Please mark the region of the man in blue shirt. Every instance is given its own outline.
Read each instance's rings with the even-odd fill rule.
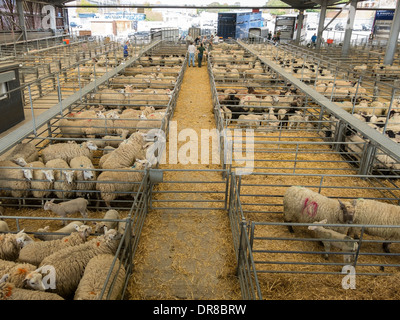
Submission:
[[[315,46],[316,44],[317,37],[315,33],[314,34],[311,38],[312,46]]]
[[[127,40],[123,48],[124,59],[125,58],[127,58],[129,53],[128,52],[128,46],[129,42]]]

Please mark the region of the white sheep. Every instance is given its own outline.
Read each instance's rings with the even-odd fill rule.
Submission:
[[[45,165],[46,167],[54,169],[54,184],[53,182],[54,194],[59,198],[68,198],[72,197],[74,193],[71,191],[75,189],[74,178],[74,170],[67,170],[71,168],[66,161],[62,159],[54,159],[48,161]]]
[[[327,219],[327,223],[332,224],[346,224],[346,227],[329,227],[329,229],[346,234],[349,230],[349,224],[353,222],[354,208],[352,204],[348,202],[344,203],[335,199],[331,199],[306,188],[297,186],[292,186],[287,189],[284,195],[283,203],[284,209],[284,221],[289,222],[310,223]],[[293,232],[292,226],[288,226],[289,231]]]
[[[326,228],[320,225],[327,223],[327,218],[323,220],[318,222],[314,222],[314,224],[309,226],[308,229],[314,231],[317,238],[321,238],[325,249],[326,254],[324,255],[325,259],[329,258],[330,247],[334,247],[338,248],[347,253],[343,255],[344,262],[348,264],[354,261],[354,254],[358,249],[358,243],[352,238],[342,233],[337,232]],[[343,240],[341,241],[329,241],[330,239],[335,240]]]
[[[86,242],[87,238],[91,232],[91,227],[85,225],[75,226],[76,232],[71,233],[69,236],[64,236],[63,238],[54,240],[46,241],[36,241],[28,245],[21,249],[19,254],[18,261],[31,264],[38,266],[44,258],[58,251],[68,247],[73,246],[79,245]]]
[[[158,129],[161,127],[162,121],[165,117],[166,116],[164,112],[157,112],[149,114],[145,119],[140,120],[137,124],[137,128],[139,132],[143,133],[147,133],[148,132],[152,129]]]
[[[54,180],[54,174],[53,169],[47,168],[44,163],[40,161],[35,161],[27,164],[26,167],[32,170],[32,179],[30,185],[31,192],[34,198],[41,198],[43,206],[43,198],[48,197],[51,193],[51,189],[53,188]]]
[[[7,222],[0,220],[0,233],[6,233],[10,231],[9,227],[7,223]]]
[[[5,274],[9,274],[9,278],[8,280],[9,282],[14,284],[16,287],[21,288],[24,286],[24,281],[26,276],[29,272],[34,271],[37,267],[34,265],[26,263],[22,263],[18,262],[3,260],[0,259],[0,277],[1,277]]]
[[[354,216],[354,224],[367,225],[375,225],[400,226],[400,206],[373,200],[363,199],[357,199],[352,201],[355,209]],[[400,228],[394,227],[393,228],[387,227],[366,227],[364,230],[366,234],[380,237],[386,240],[400,240]],[[355,238],[359,237],[361,231],[361,227],[353,227],[350,232]],[[389,248],[390,242],[384,242],[383,247],[384,251],[388,253],[390,252]]]
[[[267,115],[262,114],[260,115],[252,114],[249,114],[245,115],[240,115],[237,122],[239,123],[241,127],[252,127],[256,128],[260,126],[261,124],[261,120],[265,120],[267,119]]]
[[[99,299],[114,260],[114,256],[110,254],[102,254],[94,257],[88,262],[83,275],[75,292],[74,300],[97,300]],[[118,258],[116,258],[116,262],[113,266],[110,277],[103,294],[101,298],[111,300],[117,300],[121,298],[122,290],[123,290],[126,273],[125,269]],[[112,291],[110,294],[111,284],[113,285]]]
[[[26,143],[20,143],[15,146],[10,153],[6,156],[5,160],[10,160],[21,166],[25,166],[27,164],[26,163],[35,161],[39,159],[39,155],[36,147],[33,142],[30,142]]]
[[[62,159],[69,163],[72,158],[79,156],[86,156],[90,159],[93,159],[93,151],[97,150],[97,147],[94,142],[90,141],[85,141],[84,143],[78,144],[74,142],[60,143],[53,144],[48,146],[41,151],[41,156],[45,164],[46,163],[51,160],[56,159]]]
[[[54,199],[47,201],[46,202],[44,206],[44,210],[49,210],[64,218],[68,215],[73,213],[80,212],[83,218],[87,218],[87,208],[88,200],[87,200],[83,198],[78,198],[59,203],[58,204],[54,203]],[[65,225],[67,221],[63,220],[63,225]]]
[[[36,238],[43,241],[47,241],[60,239],[72,233],[77,231],[76,226],[80,226],[84,224],[83,222],[79,221],[73,221],[71,222],[65,226],[55,231],[49,231],[50,227],[48,226],[43,227],[45,228],[39,228],[36,232],[38,233],[33,236]],[[52,234],[55,233],[57,234]]]
[[[0,234],[0,259],[14,261],[18,258],[20,251],[24,246],[28,245],[35,241],[27,235],[23,229],[17,233],[13,234],[13,233]]]
[[[76,197],[83,197],[89,194],[91,190],[93,190],[95,186],[95,182],[97,174],[91,160],[85,156],[78,156],[80,157],[75,157],[71,159],[70,163],[70,167],[74,170],[74,178],[76,191]]]
[[[100,174],[97,179],[96,186],[96,190],[100,192],[101,197],[110,209],[110,202],[114,200],[118,197],[122,197],[130,195],[134,198],[144,175],[143,169],[144,170],[147,164],[147,160],[137,160],[134,165],[134,166],[126,168],[120,168],[128,171],[105,171]]]
[[[34,291],[26,289],[16,287],[12,282],[8,282],[9,275],[5,274],[0,280],[0,300],[65,300],[58,295],[53,293],[43,292]]]
[[[28,196],[30,187],[31,171],[14,163],[15,162],[8,160],[4,161],[0,161],[0,187],[1,193],[5,196],[11,196],[18,199],[19,204],[21,205],[21,198],[23,198],[22,202],[25,202],[24,198]],[[6,167],[11,167],[16,169],[6,169]]]
[[[98,222],[94,222],[95,227],[94,230],[95,233],[104,233],[106,229],[107,230],[112,229],[118,229],[118,226],[119,222],[117,221],[96,221]],[[116,220],[120,219],[119,212],[113,209],[111,209],[107,211],[103,217],[104,220]]]
[[[31,289],[44,291],[46,288],[43,283],[42,271],[48,268],[52,268],[56,277],[56,284],[55,289],[49,288],[46,290],[56,293],[65,298],[72,297],[77,288],[84,273],[85,268],[91,259],[96,256],[102,254],[108,254],[115,255],[122,236],[115,229],[107,230],[105,234],[94,238],[80,245],[66,248],[54,253],[43,260],[38,269],[30,273],[26,276],[27,284]]]

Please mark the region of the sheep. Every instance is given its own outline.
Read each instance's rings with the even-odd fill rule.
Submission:
[[[95,103],[99,103],[106,106],[110,108],[120,108],[124,105],[125,101],[126,98],[124,94],[117,90],[111,89],[102,89],[91,95],[91,102]]]
[[[354,259],[354,254],[358,249],[358,243],[352,238],[348,236],[338,232],[325,228],[319,224],[327,224],[327,218],[319,222],[314,222],[314,225],[310,225],[307,229],[314,231],[317,238],[321,238],[325,249],[326,254],[324,255],[325,259],[328,259],[331,246],[339,248],[343,251],[352,254],[344,254],[343,259],[346,264],[350,264]],[[341,241],[330,241],[325,239],[343,240]]]
[[[118,136],[113,135],[105,136],[102,137],[102,141],[99,143],[100,142],[96,142],[96,146],[104,148],[109,147],[115,148],[114,149],[118,147],[122,141],[124,141],[128,136],[130,132],[129,130],[125,129],[120,129],[122,130],[118,130],[119,134]]]
[[[110,279],[107,283],[107,285],[103,294],[102,299],[117,300],[121,298],[122,290],[123,290],[126,273],[125,269],[118,258],[116,260],[114,266],[113,264],[114,260],[114,256],[110,254],[102,254],[94,257],[88,262],[83,275],[75,292],[74,300],[95,300],[99,299],[111,267],[113,265],[113,268],[111,272]],[[112,282],[113,284],[112,292],[110,294],[110,289]],[[112,280],[116,277],[115,281]]]
[[[0,219],[0,233],[6,233],[10,231],[8,224],[4,221],[1,221]]]
[[[102,254],[108,254],[115,255],[122,235],[118,233],[115,229],[109,229],[104,235],[98,236],[82,244],[62,249],[43,259],[38,269],[30,273],[26,276],[27,282],[27,286],[32,289],[44,291],[46,289],[42,281],[42,271],[51,266],[56,276],[56,284],[55,289],[47,288],[48,292],[56,293],[64,298],[72,297],[77,288],[84,273],[85,268],[91,259],[96,256]]]
[[[223,105],[221,105],[221,112],[223,120],[227,123],[225,124],[228,125],[231,123],[232,115],[232,111],[227,107]]]
[[[51,160],[56,159],[62,159],[69,163],[72,158],[79,156],[86,156],[92,160],[93,158],[93,151],[97,150],[97,146],[91,141],[85,141],[84,143],[78,144],[74,142],[70,143],[59,143],[50,145],[43,149],[41,153],[41,156],[45,164],[46,163]]]
[[[29,143],[20,143],[15,146],[12,150],[6,157],[4,160],[8,160],[12,161],[21,166],[24,166],[29,162],[37,161],[39,159],[39,155],[35,145],[31,142],[27,142]]]
[[[15,234],[10,233],[4,234],[0,234],[0,259],[14,261],[18,258],[20,251],[24,246],[28,245],[34,241],[34,240],[25,233],[24,229]]]
[[[21,288],[16,287],[12,282],[8,282],[9,275],[5,274],[0,280],[0,300],[65,300],[58,295],[53,293],[43,292],[39,292]]]
[[[67,235],[77,231],[76,226],[80,226],[84,224],[83,222],[79,221],[73,221],[66,225],[66,226],[59,229],[53,232],[49,231],[50,226],[46,226],[43,228],[39,228],[36,232],[39,234],[35,234],[34,237],[40,240],[45,241],[55,240],[60,239],[66,236]],[[56,234],[49,234],[51,233],[58,233]]]
[[[382,225],[395,226],[400,225],[400,206],[390,204],[378,201],[365,199],[358,199],[353,201],[353,204],[355,209],[354,216],[354,224],[367,225]],[[372,227],[365,227],[364,232],[372,236],[378,236],[383,238],[386,240],[400,240],[400,229],[395,227],[394,228]],[[361,228],[357,227],[353,227],[350,232],[355,238],[359,238]],[[383,250],[388,253],[391,253],[389,248],[390,242],[383,242]]]
[[[104,169],[108,169],[125,168],[131,166],[137,159],[144,160],[146,157],[146,150],[145,146],[142,141],[137,141],[134,137],[138,136],[143,142],[143,134],[139,133],[135,133],[132,138],[125,140],[121,143],[117,149],[110,153],[100,159],[99,166]]]
[[[156,128],[157,129],[161,127],[162,123],[162,121],[166,115],[162,112],[156,112],[150,114],[144,119],[140,120],[137,124],[137,128],[139,132],[146,133],[152,129]]]
[[[45,165],[46,167],[55,169],[54,172],[54,181],[53,186],[55,195],[59,198],[69,198],[73,196],[74,182],[74,170],[62,170],[65,169],[70,169],[70,167],[66,161],[62,159],[54,159],[48,161]]]
[[[87,214],[86,210],[87,208],[88,200],[87,200],[83,198],[77,198],[75,199],[59,203],[58,204],[54,203],[54,199],[47,201],[46,202],[44,206],[44,210],[49,210],[64,218],[69,214],[80,212],[83,218],[87,218]],[[64,219],[61,223],[65,226],[66,222]]]
[[[135,193],[140,186],[136,183],[140,183],[143,178],[144,174],[141,170],[145,169],[147,161],[137,160],[133,166],[128,168],[123,168],[130,171],[105,171],[100,174],[97,179],[96,188],[97,191],[100,191],[100,195],[106,204],[109,209],[110,207],[110,202],[114,200],[119,196],[126,196],[130,194],[134,197],[136,195]]]
[[[284,195],[283,203],[284,209],[284,222],[296,222],[307,223],[327,219],[327,223],[332,224],[346,224],[346,227],[330,227],[329,229],[345,234],[350,230],[348,225],[353,222],[354,208],[352,204],[348,202],[344,203],[340,201],[329,198],[306,188],[297,186],[292,186],[287,189]],[[290,232],[294,232],[292,226],[287,225]]]
[[[239,120],[238,123],[241,123],[240,127],[259,127],[260,125],[261,120],[265,120],[267,117],[264,115],[248,114],[246,115],[240,115],[238,119]]]
[[[37,268],[35,265],[27,263],[13,262],[15,261],[0,260],[0,277],[4,275],[4,274],[8,274],[9,276],[8,282],[15,284],[14,285],[19,288],[23,288],[24,284],[25,277],[29,272],[33,271]]]
[[[19,254],[18,261],[31,264],[38,266],[44,258],[50,255],[55,252],[71,246],[75,246],[86,242],[87,238],[91,232],[91,227],[84,225],[75,225],[76,232],[71,233],[71,234],[60,239],[53,240],[47,241],[37,241],[30,244],[21,249]]]
[[[20,206],[21,206],[21,199],[28,196],[29,191],[30,187],[30,183],[29,179],[32,179],[31,172],[30,170],[22,167],[9,160],[0,161],[0,189],[2,193],[6,196],[11,196],[17,198]],[[4,167],[12,167],[17,169],[7,169]],[[24,204],[25,202],[24,198],[22,201]]]
[[[44,163],[40,161],[35,161],[27,164],[26,167],[31,168],[32,172],[32,179],[30,185],[31,192],[34,198],[41,198],[42,204],[43,206],[43,198],[48,197],[51,193],[51,189],[53,188],[54,180],[54,174],[53,169],[47,168],[49,169],[40,169],[46,167]]]
[[[94,222],[95,226],[94,232],[97,233],[104,233],[105,230],[112,229],[118,229],[118,221],[106,221],[102,222]],[[110,219],[115,220],[120,219],[120,217],[118,211],[111,209],[105,213],[103,219],[106,219],[104,220]]]
[[[96,176],[96,172],[91,160],[85,156],[78,156],[80,157],[75,157],[71,159],[70,163],[70,167],[75,170],[74,174],[75,186],[76,190],[76,197],[83,197],[89,194],[90,191],[94,189],[95,185]]]

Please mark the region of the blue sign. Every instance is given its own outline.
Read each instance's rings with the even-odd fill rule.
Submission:
[[[375,19],[378,20],[393,20],[394,14],[394,9],[392,10],[377,10],[376,13]]]
[[[104,18],[107,19],[117,20],[120,19],[125,19],[133,21],[141,21],[145,20],[146,16],[145,14],[139,13],[121,12],[117,12],[119,13],[105,13]]]

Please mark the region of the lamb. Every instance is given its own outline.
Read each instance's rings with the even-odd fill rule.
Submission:
[[[83,275],[75,292],[74,300],[97,300],[99,299],[108,275],[111,267],[113,267],[107,286],[101,298],[104,300],[117,300],[121,298],[122,290],[123,290],[126,273],[125,269],[118,258],[113,266],[114,259],[114,256],[110,254],[102,254],[94,257],[88,262]],[[113,287],[110,293],[110,287],[113,282]],[[112,279],[116,279],[115,283]]]
[[[44,163],[40,161],[35,161],[27,164],[26,167],[31,168],[32,172],[32,178],[30,187],[33,197],[37,198],[41,198],[43,206],[43,198],[48,197],[51,193],[51,189],[53,188],[54,178],[54,174],[53,169],[40,169],[46,167]]]
[[[134,166],[126,168],[122,168],[130,171],[105,171],[101,173],[98,177],[96,185],[96,190],[100,191],[100,195],[108,207],[110,208],[110,202],[114,200],[120,196],[126,196],[130,194],[134,197],[136,195],[135,193],[139,187],[138,183],[140,183],[144,176],[143,170],[145,169],[147,162],[146,160],[137,160],[134,165]]]
[[[330,227],[328,228],[346,235],[350,230],[348,225],[353,222],[354,208],[352,204],[348,202],[344,203],[340,201],[329,198],[306,188],[297,186],[293,186],[288,188],[284,195],[283,203],[284,209],[284,222],[291,222],[310,223],[327,219],[327,223],[332,224],[346,224],[346,226],[340,227]],[[292,226],[288,226],[289,231],[293,232]]]
[[[5,160],[9,160],[12,161],[21,166],[24,166],[29,162],[37,161],[39,159],[39,155],[35,145],[31,142],[27,142],[29,143],[20,143],[15,146],[10,153],[6,156]]]
[[[95,233],[104,233],[105,230],[114,229],[118,229],[118,221],[102,221],[100,222],[94,222],[95,226]],[[118,211],[111,209],[105,213],[105,214],[103,218],[105,220],[109,219],[116,220],[120,219],[120,217]]]
[[[47,241],[37,241],[30,244],[21,249],[19,254],[18,261],[38,266],[44,258],[67,247],[79,245],[86,242],[87,238],[91,232],[91,228],[85,224],[80,226],[76,225],[75,227],[76,231],[67,236],[60,239],[53,240]]]
[[[83,218],[87,218],[87,213],[86,211],[88,202],[86,199],[82,198],[77,198],[75,199],[63,202],[58,204],[54,203],[54,199],[47,201],[46,202],[44,206],[44,210],[50,210],[55,213],[64,218],[69,214],[74,214],[72,213],[80,212]],[[63,220],[63,225],[65,225],[67,221]]]
[[[336,247],[349,254],[344,254],[343,259],[346,264],[350,264],[354,259],[354,254],[358,249],[358,243],[352,238],[348,236],[338,232],[328,229],[324,227],[320,226],[320,224],[327,224],[327,218],[319,222],[314,222],[315,225],[309,226],[308,229],[314,231],[317,238],[321,238],[325,249],[326,253],[324,256],[328,260],[331,246]],[[328,239],[339,240],[343,241],[329,241]]]
[[[4,274],[8,274],[9,276],[8,282],[9,282],[15,285],[15,287],[22,288],[24,287],[24,281],[26,276],[29,272],[34,271],[37,267],[34,265],[26,263],[22,263],[11,261],[4,260],[0,260],[0,276],[1,278]]]
[[[72,158],[79,156],[86,156],[92,160],[93,158],[93,151],[97,150],[97,146],[91,141],[87,141],[80,144],[76,144],[75,142],[69,143],[59,143],[50,145],[43,149],[41,155],[42,158],[45,164],[46,163],[51,160],[56,159],[62,159],[69,163]]]
[[[55,169],[54,172],[54,181],[53,186],[55,195],[59,198],[69,198],[73,196],[74,182],[74,170],[62,170],[65,169],[70,169],[70,167],[66,161],[62,159],[54,159],[49,161],[45,165],[46,167]]]
[[[246,115],[240,115],[238,119],[239,120],[238,123],[241,123],[240,127],[259,127],[261,123],[261,120],[265,120],[267,117],[264,115],[248,114]]]
[[[11,261],[15,261],[18,257],[21,249],[25,246],[28,245],[34,241],[33,239],[29,237],[25,232],[24,234],[24,229],[15,234],[10,233],[4,234],[0,234],[0,259]]]
[[[400,206],[390,204],[378,201],[365,199],[358,199],[353,201],[354,209],[355,207],[354,218],[354,224],[367,225],[379,225],[396,226],[400,225]],[[395,227],[394,228],[376,227],[366,227],[363,231],[367,234],[384,238],[386,240],[400,240],[400,229]],[[361,230],[359,227],[353,227],[350,232],[355,238],[358,238]],[[383,242],[383,250],[388,253],[390,253],[390,242]]]
[[[156,112],[150,114],[145,118],[147,119],[140,120],[137,124],[137,128],[139,132],[146,133],[152,129],[157,129],[161,127],[163,118],[165,117],[165,113],[163,112]]]
[[[124,105],[125,99],[125,95],[119,91],[118,90],[108,89],[102,89],[92,95],[92,99],[91,101],[95,103],[99,103],[110,108],[119,108]]]
[[[73,221],[65,226],[53,232],[49,231],[50,226],[46,226],[43,228],[39,228],[36,232],[39,234],[35,234],[34,237],[40,240],[45,241],[55,240],[60,239],[72,233],[77,231],[76,226],[80,227],[84,223],[80,221]],[[58,233],[56,234],[49,234],[51,233]]]
[[[0,280],[0,300],[65,300],[56,294],[45,292],[39,292],[21,288],[17,288],[14,284],[8,281],[9,275],[5,274]]]
[[[96,172],[94,166],[89,158],[85,156],[81,156],[75,157],[70,161],[70,167],[75,171],[74,173],[75,187],[77,191],[76,194],[77,197],[83,197],[89,194],[90,191],[94,189],[95,185],[96,176]]]
[[[55,289],[49,288],[48,291],[55,293],[65,298],[72,297],[77,288],[84,273],[85,268],[91,259],[97,255],[106,254],[115,255],[122,235],[118,233],[115,229],[107,230],[105,234],[94,238],[82,244],[62,249],[43,259],[38,269],[30,273],[26,277],[28,287],[35,290],[45,290],[42,280],[42,271],[48,266],[52,267],[56,276],[56,284]]]
[[[31,170],[21,167],[13,162],[9,160],[0,161],[0,189],[2,193],[6,196],[11,196],[19,199],[19,203],[21,206],[21,198],[24,198],[28,196],[30,185],[30,181],[27,180],[33,178],[30,176]],[[12,167],[16,169],[7,169],[4,167]]]

